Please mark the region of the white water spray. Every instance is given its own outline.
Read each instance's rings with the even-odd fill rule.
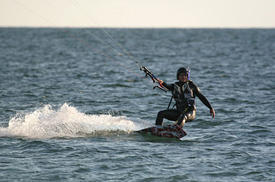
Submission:
[[[18,114],[9,121],[9,126],[6,128],[0,127],[0,136],[14,137],[39,138],[71,137],[83,137],[97,134],[101,133],[110,134],[116,132],[120,132],[129,133],[136,130],[143,128],[142,124],[137,124],[123,116],[99,115],[89,115],[79,112],[76,108],[65,103],[59,109],[55,110],[49,105],[47,105],[42,108],[38,109],[33,112],[25,114]]]

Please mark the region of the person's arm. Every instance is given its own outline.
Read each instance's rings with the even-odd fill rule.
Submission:
[[[194,93],[202,102],[202,103],[210,109],[210,113],[214,119],[215,117],[215,111],[213,107],[211,105],[207,99],[201,92],[199,88],[192,82],[192,85],[194,89]]]
[[[160,86],[164,86],[166,88],[170,91],[172,91],[174,88],[173,84],[168,84],[162,81],[163,80],[158,80],[158,82]]]

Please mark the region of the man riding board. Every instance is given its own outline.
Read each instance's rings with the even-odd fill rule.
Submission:
[[[173,93],[172,94],[172,95],[176,103],[176,109],[170,109],[164,110],[159,112],[156,119],[156,125],[162,125],[163,121],[164,118],[169,120],[176,121],[176,125],[177,125],[182,128],[186,122],[194,120],[196,115],[195,97],[197,96],[203,103],[206,106],[210,109],[210,112],[213,118],[215,117],[215,111],[205,96],[201,93],[199,88],[192,81],[188,79],[188,70],[187,70],[183,67],[178,69],[177,74],[177,79],[180,81],[173,83],[175,84],[168,84],[159,79],[157,80],[161,87],[165,87],[166,88]]]

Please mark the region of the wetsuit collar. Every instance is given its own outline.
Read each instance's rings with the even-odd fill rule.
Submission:
[[[184,82],[178,81],[178,82],[179,85],[183,85],[188,82]]]

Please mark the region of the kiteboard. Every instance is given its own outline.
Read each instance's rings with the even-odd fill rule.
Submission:
[[[187,135],[187,134],[182,128],[177,125],[167,125],[165,126],[155,126],[147,128],[140,130],[136,131],[139,133],[144,134],[150,134],[156,136],[162,137],[173,138],[181,139],[183,137]]]

